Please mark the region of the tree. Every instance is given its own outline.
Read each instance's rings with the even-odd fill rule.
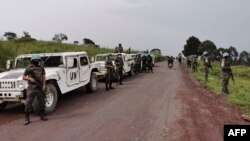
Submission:
[[[229,50],[229,53],[233,60],[236,60],[237,59],[239,54],[236,48],[232,46],[230,46],[228,50]]]
[[[196,37],[192,36],[188,38],[186,42],[186,45],[184,45],[184,50],[181,52],[185,55],[184,56],[194,55],[198,55],[198,49],[201,43],[199,39]]]
[[[78,41],[74,41],[74,44],[77,45],[80,43]]]
[[[52,39],[52,40],[60,43],[64,40],[68,40],[68,38],[66,34],[60,33],[59,34],[55,34],[53,38]]]
[[[84,44],[89,45],[95,45],[95,41],[94,43],[91,39],[85,38],[83,40]]]
[[[37,40],[33,38],[32,38],[30,34],[29,33],[29,32],[24,31],[23,33],[24,35],[22,37],[17,39],[16,42],[32,42]]]
[[[12,32],[5,32],[5,34],[3,36],[7,38],[7,40],[13,40],[17,38],[17,37],[16,33]]]
[[[249,62],[250,56],[250,54],[248,52],[244,51],[242,51],[239,56],[239,61],[242,62]]]
[[[23,38],[31,39],[29,38],[31,38],[31,34],[30,36],[29,32],[24,31],[23,34],[24,34]]]
[[[204,41],[201,43],[199,48],[198,49],[199,55],[202,55],[204,51],[207,51],[208,53],[213,55],[213,52],[214,54],[217,48],[215,44],[211,41],[209,40],[205,40],[207,41]]]
[[[150,53],[154,54],[158,54],[161,55],[161,50],[157,48],[155,48],[151,50]]]

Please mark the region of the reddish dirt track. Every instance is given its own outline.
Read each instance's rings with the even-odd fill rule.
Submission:
[[[52,114],[48,115],[49,121],[44,122],[34,115],[31,116],[32,123],[27,126],[23,126],[23,106],[17,106],[9,108],[0,114],[0,140],[3,141],[166,141],[223,141],[223,124],[250,124],[243,121],[240,117],[240,113],[234,108],[225,104],[224,98],[218,95],[212,94],[208,91],[201,88],[198,84],[185,69],[184,67],[179,68],[178,64],[175,64],[174,68],[170,70],[165,63],[158,63],[154,69],[154,74],[148,74],[142,73],[132,77],[126,77],[122,86],[115,86],[116,89],[109,91],[105,91],[103,82],[99,83],[99,88],[97,92],[92,94],[87,94],[80,89],[60,97],[57,109]]]

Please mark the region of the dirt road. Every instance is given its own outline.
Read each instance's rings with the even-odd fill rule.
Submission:
[[[240,117],[239,113],[233,108],[226,105],[222,96],[211,94],[206,90],[202,89],[184,68],[180,69],[176,63],[172,70],[168,70],[165,63],[160,63],[156,65],[153,75],[142,73],[133,77],[127,77],[124,81],[124,85],[114,87],[117,89],[106,92],[104,89],[104,83],[100,83],[98,92],[93,94],[88,94],[78,90],[61,97],[56,111],[48,115],[49,121],[45,122],[39,120],[37,116],[31,116],[32,123],[27,126],[23,126],[23,106],[11,108],[0,114],[0,141],[37,141],[130,141],[201,141],[223,141],[223,124],[247,124]]]

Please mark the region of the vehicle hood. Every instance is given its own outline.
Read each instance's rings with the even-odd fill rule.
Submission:
[[[13,70],[8,71],[1,73],[0,74],[0,80],[7,79],[18,80],[22,80],[23,72],[24,74],[25,69],[15,69]],[[45,68],[46,76],[46,77],[56,74],[58,74],[56,73],[64,68]]]

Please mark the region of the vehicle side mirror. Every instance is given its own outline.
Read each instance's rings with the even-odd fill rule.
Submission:
[[[14,69],[13,68],[14,61],[12,60],[7,60],[6,63],[6,70]]]
[[[72,58],[67,58],[67,68],[72,68],[74,65],[74,59]]]

